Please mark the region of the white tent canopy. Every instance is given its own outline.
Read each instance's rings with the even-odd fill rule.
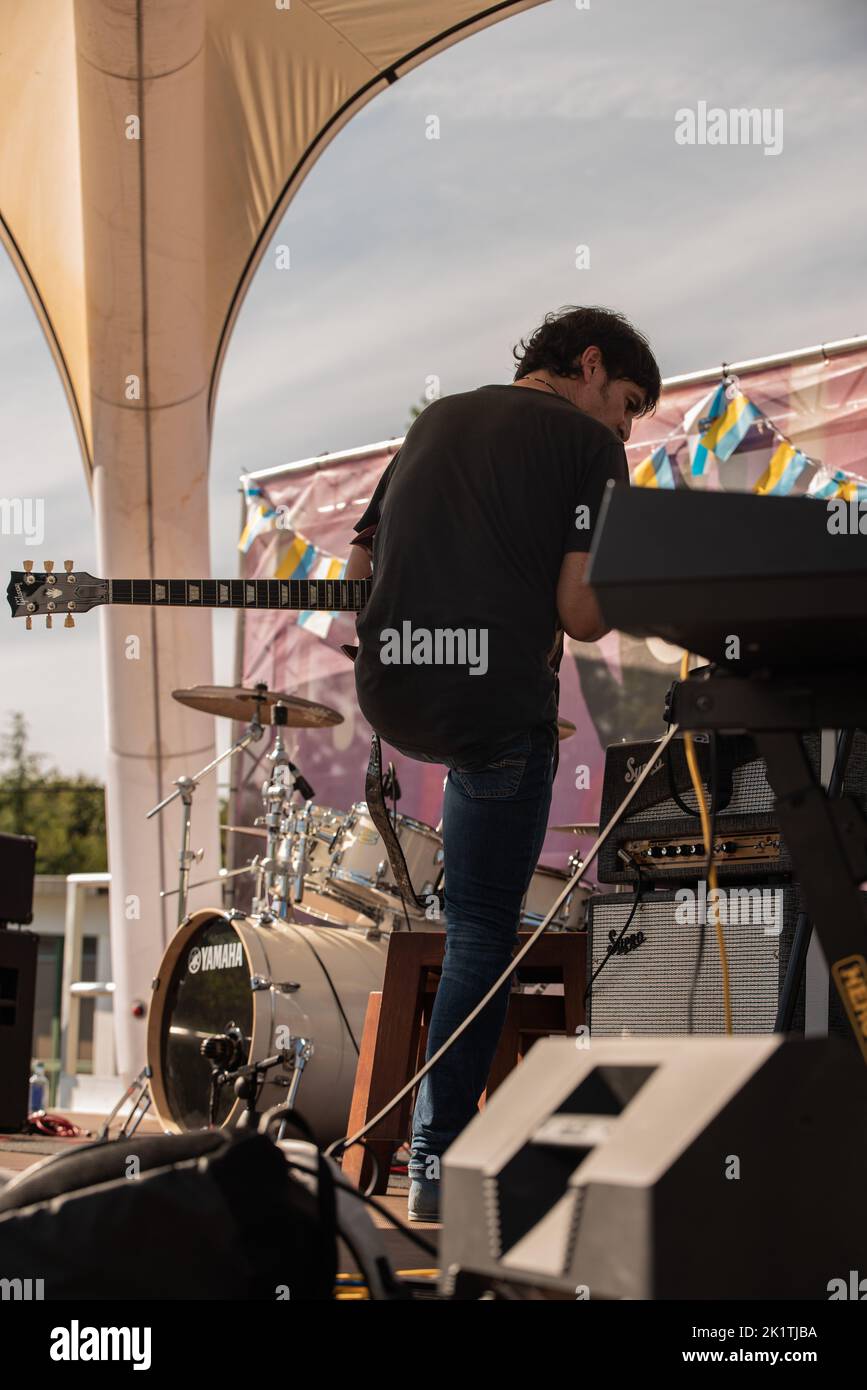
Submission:
[[[70,403],[95,507],[99,572],[110,577],[205,576],[209,568],[207,470],[215,392],[231,329],[259,260],[292,196],[327,143],[368,100],[415,66],[461,39],[542,0],[482,5],[474,0],[94,0],[0,0],[0,236],[18,270],[49,342]],[[156,893],[175,874],[179,809],[146,824],[144,812],[168,791],[174,778],[203,764],[213,753],[213,722],[171,700],[172,689],[212,680],[210,623],[199,613],[113,609],[102,611],[109,741],[108,786],[112,940],[119,1066],[129,1076],[144,1059],[144,1022],[132,1005],[148,1000],[150,982],[172,926],[171,909],[162,917]],[[216,785],[212,780],[197,791],[193,840],[207,847],[200,876],[217,871]],[[131,634],[140,638],[140,657],[129,659]]]

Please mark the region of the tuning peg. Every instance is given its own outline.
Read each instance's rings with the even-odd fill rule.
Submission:
[[[49,629],[53,628],[52,615],[49,613],[46,617],[46,628]]]
[[[31,615],[27,615],[25,623],[26,630],[32,630],[32,619]]]
[[[53,574],[54,564],[53,560],[44,560],[44,567],[45,573],[49,574]]]
[[[34,562],[31,558],[30,560],[23,560],[23,568],[26,574],[30,574],[32,571]]]
[[[64,626],[66,628],[75,628],[75,623],[72,614],[67,614],[65,619]]]
[[[63,562],[65,571],[66,571],[68,575],[72,571],[74,562],[71,560],[66,560]]]

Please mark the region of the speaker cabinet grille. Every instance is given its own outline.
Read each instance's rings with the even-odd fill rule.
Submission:
[[[616,1037],[625,1035],[684,1034],[688,1032],[688,1004],[700,939],[700,898],[692,924],[684,921],[686,903],[672,892],[650,892],[642,896],[622,943],[633,948],[610,956],[593,985],[588,1001],[588,1021],[593,1035]],[[763,890],[752,884],[726,884],[726,915],[739,920],[723,923],[729,974],[734,1033],[772,1033],[802,898],[794,885],[781,885]],[[695,992],[691,1031],[696,1034],[720,1034],[725,1032],[721,965],[716,930],[709,922],[705,928],[702,961]],[[636,899],[632,893],[602,895],[590,900],[588,915],[588,980],[601,965],[612,941],[618,939]],[[829,1031],[845,1037],[851,1033],[833,983],[829,989]],[[793,1032],[804,1032],[804,989],[802,985],[793,1020]]]

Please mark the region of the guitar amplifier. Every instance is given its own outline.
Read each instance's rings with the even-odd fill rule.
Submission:
[[[603,883],[636,882],[639,875],[651,881],[688,882],[704,876],[705,857],[698,806],[687,764],[683,738],[676,736],[599,852],[597,878]],[[767,780],[764,760],[759,756],[754,740],[746,735],[718,736],[717,799],[719,808],[715,823],[715,861],[719,883],[792,876],[792,860],[776,824],[774,793]],[[653,740],[614,744],[607,748],[600,820],[604,828],[657,748]],[[844,789],[867,814],[867,735],[859,730],[854,735]],[[695,735],[695,746],[706,803],[710,811],[710,746],[707,736]],[[804,746],[817,778],[820,766],[821,736],[813,731],[804,735]],[[686,816],[675,800],[673,788],[693,815]]]
[[[588,982],[614,945],[618,946],[599,972],[588,997],[587,1018],[592,1036],[617,1037],[626,1035],[687,1034],[688,1006],[699,945],[702,913],[710,917],[703,883],[673,891],[651,891],[643,894],[627,931],[618,942],[636,898],[632,892],[597,895],[588,901]],[[728,961],[733,1032],[740,1033],[772,1033],[802,900],[798,886],[782,883],[771,887],[728,883],[721,897],[720,914]],[[704,930],[704,946],[692,1013],[693,1034],[720,1034],[725,1032],[721,967],[716,929],[709,919]],[[835,987],[829,983],[828,1033],[852,1040],[851,1029]],[[805,1033],[805,986],[802,982],[793,1017],[792,1032]]]

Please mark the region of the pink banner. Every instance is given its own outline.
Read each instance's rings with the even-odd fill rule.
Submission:
[[[562,743],[549,824],[598,821],[605,746],[618,740],[658,737],[663,731],[662,712],[665,691],[678,672],[679,651],[653,639],[643,641],[614,632],[595,645],[567,641],[561,671],[561,716],[575,724],[578,732]],[[248,687],[256,682],[335,707],[344,721],[334,728],[299,732],[294,737],[294,758],[315,789],[317,803],[343,811],[363,798],[370,732],[357,707],[351,662],[339,651],[339,643],[354,640],[354,618],[335,618],[324,636],[314,633],[289,612],[243,613],[240,680]],[[839,469],[867,479],[867,352],[861,351],[822,360],[739,374],[741,389],[791,442],[830,472]],[[400,441],[396,439],[374,455],[367,451],[326,464],[257,480],[267,503],[279,510],[279,528],[266,530],[254,540],[241,568],[245,577],[273,577],[291,545],[297,555],[307,542],[327,556],[346,557],[351,530]],[[627,452],[631,471],[666,439],[677,485],[749,492],[764,472],[776,440],[763,424],[752,427],[737,451],[725,464],[712,457],[703,476],[692,478],[684,416],[719,385],[717,381],[666,388],[655,415],[637,422]],[[395,763],[403,794],[399,810],[433,826],[440,820],[444,769],[405,758],[385,746],[383,755]],[[256,760],[248,756],[241,766],[231,820],[248,825],[259,811],[258,794],[263,776]],[[590,840],[548,831],[541,862],[563,868],[572,849],[589,847]],[[234,839],[232,863],[241,864],[251,850]],[[793,491],[806,491],[812,470],[804,472]]]

